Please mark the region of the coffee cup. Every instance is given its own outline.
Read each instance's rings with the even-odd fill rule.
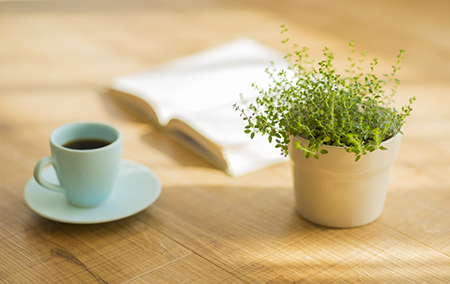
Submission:
[[[50,139],[51,156],[44,157],[39,160],[34,169],[34,177],[38,184],[47,189],[64,194],[70,204],[77,206],[86,207],[97,206],[105,201],[113,190],[118,174],[121,161],[122,147],[122,134],[116,127],[106,124],[90,122],[76,122],[62,125],[54,130],[51,134]],[[45,180],[42,175],[42,170],[50,163],[54,168],[59,184],[55,184]]]

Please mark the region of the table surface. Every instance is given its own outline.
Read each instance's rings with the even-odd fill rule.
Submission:
[[[446,283],[450,282],[450,92],[450,2],[435,0],[360,1],[260,0],[187,0],[69,1],[0,1],[0,283],[294,283],[324,282],[387,283]],[[228,176],[148,124],[104,104],[99,94],[113,77],[141,71],[166,61],[226,42],[240,36],[248,36],[270,46],[282,49],[280,30],[282,23],[288,27],[291,41],[309,46],[315,55],[326,45],[338,55],[347,56],[349,39],[356,39],[358,50],[369,50],[368,58],[379,57],[380,70],[389,69],[401,47],[406,50],[399,77],[402,81],[396,99],[398,104],[405,104],[410,96],[417,97],[412,116],[408,118],[399,155],[394,165],[383,215],[370,225],[352,229],[330,229],[314,225],[300,218],[295,211],[291,171],[287,163],[236,178]],[[89,225],[64,224],[42,218],[29,209],[23,198],[24,188],[38,159],[49,154],[48,136],[57,125],[76,120],[91,120],[112,123],[124,132],[124,157],[150,167],[159,177],[163,186],[160,198],[150,207],[131,217],[108,223]]]

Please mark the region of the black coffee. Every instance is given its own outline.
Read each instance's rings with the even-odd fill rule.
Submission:
[[[64,147],[77,150],[87,150],[99,148],[106,146],[112,143],[112,142],[100,139],[95,139],[87,138],[89,139],[84,139],[74,140],[66,143],[62,146]]]

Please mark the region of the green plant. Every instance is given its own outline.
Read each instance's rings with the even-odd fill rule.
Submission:
[[[387,150],[380,144],[400,132],[406,118],[412,111],[411,106],[415,98],[411,98],[408,105],[402,107],[401,111],[397,111],[392,105],[394,95],[400,82],[395,76],[400,69],[400,64],[404,51],[400,50],[396,65],[392,66],[392,74],[383,74],[380,78],[373,72],[378,62],[375,58],[370,64],[368,72],[363,72],[363,63],[367,53],[363,51],[359,60],[354,59],[355,43],[352,39],[349,45],[351,49],[348,59],[349,65],[342,76],[338,73],[333,65],[334,54],[326,47],[323,51],[325,59],[316,64],[309,57],[307,47],[297,50],[297,45],[292,45],[295,51],[287,54],[285,58],[289,63],[289,67],[285,70],[276,70],[273,66],[266,69],[272,81],[268,89],[264,90],[253,84],[259,94],[255,103],[243,108],[234,103],[234,107],[248,123],[245,128],[245,132],[253,139],[256,133],[261,133],[268,136],[269,143],[275,140],[275,147],[280,148],[283,155],[288,155],[288,145],[292,136],[302,136],[310,141],[309,146],[305,147],[296,142],[296,147],[302,150],[306,158],[313,156],[319,159],[319,153],[326,154],[327,150],[320,150],[320,145],[330,145],[344,147],[347,152],[355,154],[357,162],[363,155],[378,149]],[[389,95],[385,90],[389,85],[391,89]],[[282,25],[282,33],[288,31]],[[282,42],[288,45],[288,38]]]

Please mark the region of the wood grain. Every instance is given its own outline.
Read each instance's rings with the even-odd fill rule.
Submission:
[[[450,33],[449,2],[437,0],[358,1],[264,0],[110,1],[0,1],[0,283],[380,283],[450,283],[450,151]],[[396,103],[400,106],[412,96],[417,96],[412,117],[408,118],[399,156],[394,166],[383,215],[372,224],[359,228],[340,230],[319,227],[302,220],[295,212],[289,164],[283,164],[238,178],[231,178],[160,132],[136,118],[104,103],[101,97],[102,90],[114,76],[141,71],[166,61],[222,43],[240,36],[249,36],[265,44],[284,50],[279,33],[281,24],[288,25],[290,41],[311,47],[312,55],[320,55],[323,47],[328,46],[336,53],[338,66],[344,67],[350,38],[356,39],[358,51],[369,50],[369,58],[378,57],[381,71],[389,70],[400,47],[406,50],[400,77],[402,81]],[[94,120],[115,124],[124,134],[123,156],[149,166],[161,180],[164,189],[159,199],[151,206],[137,215],[115,222],[87,226],[57,223],[40,217],[29,209],[23,200],[23,190],[38,159],[49,154],[48,137],[53,129],[63,123],[78,120]]]

